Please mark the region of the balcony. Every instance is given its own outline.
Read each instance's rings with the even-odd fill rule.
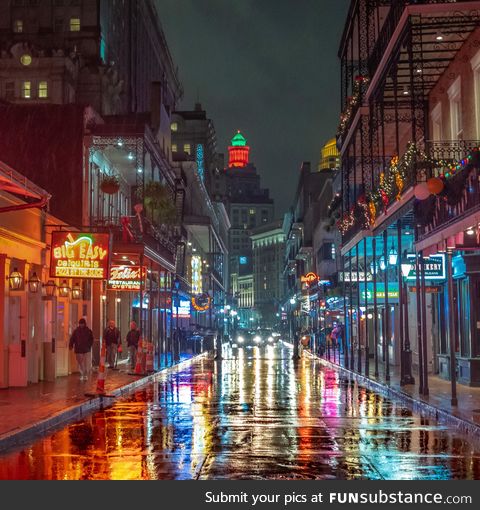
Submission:
[[[472,215],[480,211],[480,141],[461,141],[428,142],[429,153],[434,162],[433,176],[444,176],[445,187],[439,195],[432,195],[427,200],[417,203],[416,210],[417,218],[421,220],[419,236],[419,241],[424,241],[441,232],[443,237],[449,227],[453,227],[452,232],[456,233],[463,231],[472,225],[462,225],[462,220],[466,220]],[[454,234],[449,232],[448,237]]]
[[[174,230],[180,230],[176,227],[169,227],[164,225],[158,226],[152,224],[147,218],[143,217],[141,223],[137,216],[129,216],[120,218],[92,218],[92,223],[95,227],[109,231],[112,235],[114,244],[122,246],[122,249],[134,245],[147,247],[152,251],[172,264],[174,264],[176,249],[176,243],[179,233]]]

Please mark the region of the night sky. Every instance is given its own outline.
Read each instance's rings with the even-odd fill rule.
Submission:
[[[302,161],[310,161],[316,167],[322,144],[335,135],[340,112],[338,47],[350,0],[157,0],[159,15],[175,62],[178,66],[185,93],[180,109],[191,109],[198,98],[215,124],[219,151],[227,153],[227,145],[237,128],[244,133],[251,148],[251,159],[262,176],[262,184],[270,189],[276,204],[276,216],[280,217],[291,204],[296,186],[298,171]]]

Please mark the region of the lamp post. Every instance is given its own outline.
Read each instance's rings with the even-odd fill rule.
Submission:
[[[400,305],[404,307],[403,317],[404,319],[404,341],[402,354],[403,362],[403,368],[402,377],[400,383],[401,385],[416,384],[412,372],[412,355],[409,336],[409,325],[408,294],[408,288],[407,279],[413,266],[411,262],[405,254],[401,264],[401,270],[403,277],[403,303]]]
[[[174,280],[175,299],[176,317],[175,339],[173,347],[173,353],[174,361],[180,361],[180,354],[179,349],[180,351],[179,341],[180,337],[179,332],[179,296],[180,280],[176,277]]]
[[[299,340],[298,336],[294,330],[294,307],[296,304],[296,298],[292,297],[290,300],[290,325],[291,337],[293,341],[293,355],[292,360],[296,360],[300,359],[299,352],[299,346],[298,344]]]

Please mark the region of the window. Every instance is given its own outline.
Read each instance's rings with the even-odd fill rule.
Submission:
[[[25,99],[31,99],[31,82],[29,81],[24,81],[22,84],[22,97]]]
[[[177,122],[173,122],[172,124],[171,122],[171,131],[173,132],[177,132],[178,130],[178,124]]]
[[[56,17],[54,21],[54,30],[56,33],[60,33],[63,32],[64,28],[64,22],[63,18],[57,17]]]
[[[189,144],[184,144],[184,152],[189,155],[191,155],[191,145]]]
[[[459,140],[463,138],[462,115],[461,90],[461,79],[459,76],[448,90],[448,94],[450,105],[451,138],[453,140]]]
[[[13,26],[13,31],[16,33],[23,33],[24,26],[23,25],[23,20],[15,20]]]
[[[477,133],[477,140],[480,139],[480,52],[479,50],[471,61],[471,64],[474,76],[474,84],[475,106],[476,125]]]
[[[48,98],[48,82],[46,81],[40,81],[38,85],[38,97],[41,98]]]
[[[172,144],[171,148],[172,152],[172,153],[176,153],[178,150],[177,144]]]
[[[7,82],[5,85],[5,99],[9,100],[13,100],[15,97],[15,82]]]
[[[81,29],[81,25],[80,18],[75,17],[71,17],[73,18],[70,18],[70,31],[73,32],[79,32]]]
[[[442,104],[438,103],[433,109],[431,114],[432,124],[432,133],[433,141],[438,141],[442,140]]]
[[[255,209],[250,209],[249,212],[250,215],[255,215],[256,212]]]

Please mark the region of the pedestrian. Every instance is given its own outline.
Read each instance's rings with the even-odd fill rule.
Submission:
[[[140,332],[135,321],[130,321],[130,329],[126,337],[126,341],[129,354],[129,360],[132,371],[135,369],[136,364],[136,360],[138,348],[140,337]]]
[[[94,340],[92,331],[87,327],[85,318],[81,318],[78,323],[78,327],[72,333],[69,343],[69,350],[75,349],[74,350],[80,373],[80,380],[88,380],[89,367],[88,364],[89,356]]]
[[[114,319],[108,322],[108,326],[104,332],[103,340],[106,344],[107,356],[108,368],[112,369],[115,368],[115,364],[117,353],[118,345],[120,342],[120,331],[116,327]]]

